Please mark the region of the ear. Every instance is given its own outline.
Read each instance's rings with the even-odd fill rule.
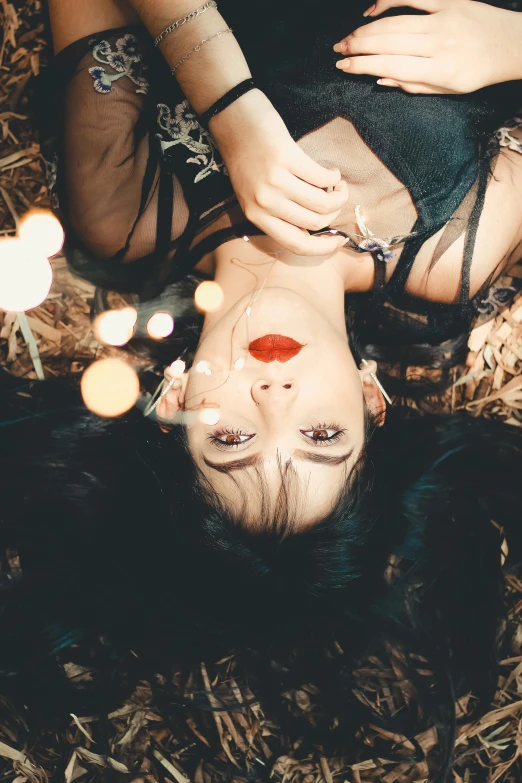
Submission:
[[[167,431],[172,424],[178,412],[182,409],[185,397],[186,388],[188,380],[188,374],[184,373],[180,375],[173,373],[171,367],[167,367],[164,373],[164,390],[173,381],[171,388],[165,394],[163,389],[156,410],[159,425],[162,430]]]
[[[377,365],[375,361],[369,360],[359,371],[361,379],[364,397],[368,408],[376,426],[383,426],[386,415],[386,402],[382,393],[373,379],[372,375],[376,375],[377,371]]]

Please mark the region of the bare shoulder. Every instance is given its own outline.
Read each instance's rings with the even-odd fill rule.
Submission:
[[[499,274],[520,259],[522,247],[522,153],[504,147],[499,155],[487,189],[484,207],[479,223],[470,273],[470,296],[475,295],[489,278]],[[425,243],[418,256],[407,284],[408,293],[426,299],[443,303],[454,303],[459,299],[465,239],[465,234],[446,250],[431,270],[431,260],[444,229]],[[515,132],[522,141],[522,127]]]

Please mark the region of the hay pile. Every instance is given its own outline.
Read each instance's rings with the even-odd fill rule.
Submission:
[[[28,741],[23,716],[12,714],[0,698],[4,720],[0,728],[0,772],[2,779],[19,782],[48,780],[81,781],[164,781],[204,783],[238,779],[271,778],[288,783],[356,783],[376,780],[385,783],[420,783],[428,780],[436,762],[437,743],[433,729],[417,737],[417,749],[403,737],[389,734],[376,727],[366,741],[366,760],[357,763],[345,758],[303,757],[298,747],[291,747],[258,704],[248,704],[242,712],[201,713],[174,725],[165,706],[169,698],[169,683],[156,683],[153,694],[149,683],[142,682],[128,701],[106,718],[85,715],[71,716],[70,728],[61,737],[48,733]],[[4,33],[0,48],[0,237],[12,234],[20,217],[30,206],[48,206],[38,142],[31,124],[25,92],[30,79],[48,55],[39,0],[0,0],[0,15]],[[506,589],[509,617],[503,649],[504,656],[494,709],[475,724],[465,721],[474,700],[470,694],[458,704],[460,723],[456,752],[455,783],[482,781],[513,783],[520,780],[522,747],[522,627],[519,622],[522,603],[522,582],[510,576]],[[455,377],[450,406],[453,411],[463,407],[472,415],[500,417],[515,426],[522,426],[522,293],[517,293],[522,270],[517,269],[500,284],[497,305],[511,297],[512,305],[477,326],[471,337],[467,366]],[[54,259],[55,280],[48,301],[28,314],[47,376],[80,372],[104,350],[92,335],[89,316],[94,287],[70,275],[62,258]],[[357,692],[360,699],[378,705],[382,713],[393,714],[407,704],[412,692],[399,651],[390,651],[389,660],[372,659],[357,674]],[[32,362],[13,315],[0,313],[0,363],[17,376],[35,378]],[[222,681],[235,688],[235,660],[231,659],[217,664],[212,672],[203,669],[196,675],[212,706],[215,691]],[[288,698],[303,712],[312,711],[313,688],[289,694]],[[72,662],[64,663],[65,672],[76,681],[89,677],[89,671]],[[250,694],[237,690],[236,696],[248,703]]]

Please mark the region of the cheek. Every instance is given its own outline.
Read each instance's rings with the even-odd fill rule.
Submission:
[[[308,375],[307,384],[311,393],[316,393],[321,401],[330,400],[336,405],[346,406],[347,402],[356,402],[362,396],[360,375],[353,361],[348,362],[345,357],[341,359],[332,357],[329,361],[317,363],[312,374]]]
[[[203,374],[194,374],[194,376],[188,381],[186,389],[185,400],[189,407],[192,404],[201,402],[202,398],[208,396],[209,393],[216,388],[217,384],[215,379],[211,376],[208,377]]]

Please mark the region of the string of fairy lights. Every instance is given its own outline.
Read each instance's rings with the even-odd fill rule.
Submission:
[[[16,314],[19,328],[28,345],[37,376],[42,381],[45,377],[36,342],[25,313],[40,306],[50,294],[53,278],[52,258],[61,252],[64,241],[64,232],[59,220],[48,210],[32,209],[20,220],[16,236],[0,239],[0,310]],[[140,391],[138,375],[130,362],[122,358],[102,358],[93,362],[84,372],[81,379],[81,391],[85,406],[100,417],[114,417],[124,414],[136,404]],[[122,347],[133,338],[139,315],[133,306],[117,310],[109,310],[96,317],[92,326],[95,337],[101,344]],[[223,292],[215,281],[203,281],[195,291],[195,304],[202,313],[219,309],[223,301]],[[158,311],[149,318],[146,328],[151,339],[161,340],[170,336],[175,328],[174,318],[168,312]],[[170,365],[171,376],[179,380],[185,371],[185,363],[179,358]],[[208,408],[200,411],[200,416],[212,418],[215,412]],[[207,364],[195,369],[208,375],[212,372]]]

